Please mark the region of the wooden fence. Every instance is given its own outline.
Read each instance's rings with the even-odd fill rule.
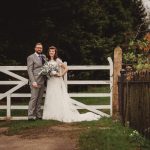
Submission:
[[[118,87],[119,95],[119,108],[122,120],[125,125],[127,124],[131,127],[137,130],[144,135],[148,137],[150,137],[150,71],[137,73],[133,72],[126,72],[122,70],[121,72],[121,76],[119,78],[119,89]]]

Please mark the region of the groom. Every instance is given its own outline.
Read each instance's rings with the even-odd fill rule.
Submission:
[[[43,48],[42,44],[41,43],[37,43],[35,46],[34,51],[35,49],[35,53],[31,54],[33,55],[28,56],[27,61],[27,69],[29,77],[29,82],[31,90],[31,97],[29,102],[28,115],[28,120],[31,120],[42,119],[41,106],[42,99],[45,87],[44,84],[45,81],[44,76],[38,74],[41,70],[41,68],[43,65],[46,59],[46,56],[42,54]]]

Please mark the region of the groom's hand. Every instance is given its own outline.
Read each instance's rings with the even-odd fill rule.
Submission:
[[[34,88],[38,88],[38,84],[35,82],[33,82],[32,85]]]

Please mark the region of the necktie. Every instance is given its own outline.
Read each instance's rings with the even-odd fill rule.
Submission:
[[[39,57],[42,63],[42,58],[40,54]]]
[[[40,61],[41,59],[42,64],[44,64],[44,60],[42,55],[39,55]]]

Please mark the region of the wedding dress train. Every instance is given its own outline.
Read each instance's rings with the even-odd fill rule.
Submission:
[[[73,103],[70,101],[72,100],[69,95],[67,91],[66,86],[62,77],[57,77],[51,76],[47,81],[47,86],[45,100],[43,112],[43,119],[47,120],[51,119],[53,120],[57,120],[63,122],[72,122],[89,121],[96,120],[100,119],[101,116],[93,113],[92,112],[88,112],[83,114],[80,114]]]

